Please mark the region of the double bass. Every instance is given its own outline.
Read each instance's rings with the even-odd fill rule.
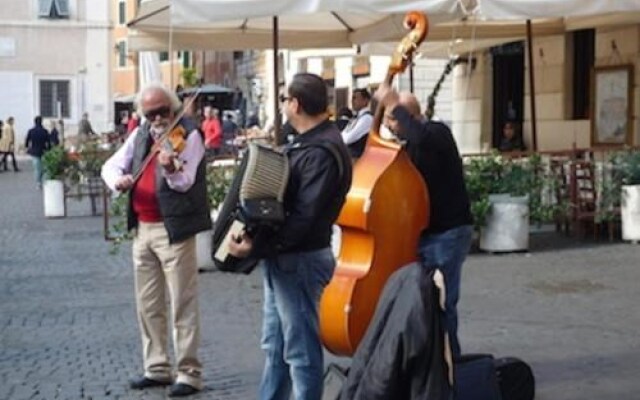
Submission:
[[[354,165],[352,185],[337,221],[341,231],[341,247],[334,276],[323,292],[320,305],[320,330],[324,346],[334,354],[350,355],[354,353],[368,326],[385,283],[391,274],[401,267],[416,260],[418,240],[421,232],[427,227],[429,218],[429,197],[425,183],[400,143],[383,139],[379,133],[385,108],[380,104],[377,108],[364,152]],[[390,85],[395,75],[405,70],[413,53],[426,36],[428,28],[428,18],[421,12],[409,12],[403,21],[410,31],[399,44],[392,58],[385,81]]]

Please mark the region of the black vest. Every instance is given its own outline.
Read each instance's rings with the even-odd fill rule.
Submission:
[[[352,158],[359,158],[364,151],[368,137],[369,133],[367,133],[355,142],[348,145],[348,148]],[[358,118],[364,115],[372,115],[370,111],[366,111],[362,114],[355,117],[354,126]]]
[[[162,167],[158,164],[155,171],[156,181],[156,193],[161,215],[171,243],[175,243],[189,238],[197,233],[211,228],[211,223],[206,184],[206,165],[203,158],[198,166],[195,181],[191,188],[184,193],[173,190],[168,185],[162,174]],[[145,123],[138,130],[134,142],[134,151],[132,163],[132,175],[136,175],[142,166],[144,159],[151,149],[153,141],[149,133],[149,123]],[[138,220],[133,210],[133,196],[129,195],[128,228],[132,229],[138,226]],[[197,134],[195,125],[189,120],[184,118],[179,122],[184,128],[188,135]]]

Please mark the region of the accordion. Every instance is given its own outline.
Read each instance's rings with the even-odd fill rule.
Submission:
[[[234,257],[228,253],[229,240],[245,231],[252,236],[259,230],[265,228],[275,228],[284,222],[285,214],[283,200],[289,176],[289,164],[286,154],[267,147],[251,143],[248,148],[236,173],[216,219],[213,230],[212,258],[216,267],[222,271],[249,274],[254,268],[259,260],[250,257],[242,259]]]

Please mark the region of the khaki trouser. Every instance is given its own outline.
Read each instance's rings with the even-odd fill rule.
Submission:
[[[197,269],[196,260],[195,237],[171,245],[164,224],[160,223],[140,223],[133,242],[133,257],[135,277],[136,300],[139,326],[142,338],[145,377],[158,380],[168,380],[172,378],[171,365],[168,357],[167,344],[167,334],[166,289],[168,292],[172,313],[172,334],[177,366],[177,383],[183,383],[202,389],[201,365],[196,356],[200,338],[197,290]]]

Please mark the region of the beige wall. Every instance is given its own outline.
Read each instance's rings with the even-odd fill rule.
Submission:
[[[38,0],[4,1],[0,18],[0,38],[7,47],[0,55],[0,85],[10,95],[0,100],[1,119],[6,118],[6,114],[14,116],[18,129],[18,142],[22,142],[26,129],[32,125],[33,118],[42,112],[39,99],[40,79],[57,79],[69,81],[69,117],[65,119],[66,134],[75,134],[76,125],[83,111],[89,111],[95,129],[100,131],[106,128],[111,105],[109,100],[110,84],[110,33],[108,0],[69,0],[70,18],[56,19],[39,18],[37,11]],[[91,1],[89,8],[85,6],[86,1]]]
[[[533,38],[533,51],[536,99],[536,112],[538,147],[540,151],[568,149],[573,146],[582,147],[591,147],[591,120],[571,120],[572,88],[572,51],[571,34]],[[462,66],[458,66],[454,72],[453,95],[454,102],[453,119],[453,131],[462,153],[472,153],[487,150],[491,141],[492,116],[491,97],[492,85],[491,56],[486,52],[478,52],[478,68],[469,74]],[[639,123],[640,107],[640,25],[617,28],[596,29],[595,66],[633,64],[635,73],[633,116],[634,144],[640,144],[640,128]],[[530,149],[532,135],[529,78],[529,63],[525,48],[525,111],[523,129],[526,144]],[[616,42],[617,52],[612,49],[612,41]]]

